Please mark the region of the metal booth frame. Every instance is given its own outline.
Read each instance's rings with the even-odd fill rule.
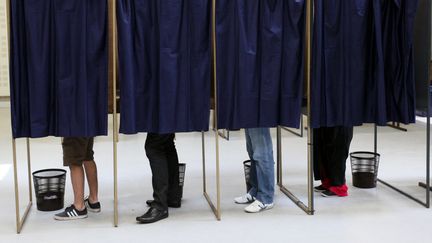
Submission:
[[[26,150],[27,160],[28,186],[29,200],[24,211],[23,215],[21,215],[20,204],[19,188],[18,171],[18,167],[16,147],[16,139],[12,137],[12,145],[13,161],[14,183],[15,202],[16,226],[16,230],[17,234],[21,233],[23,227],[25,223],[33,204],[32,184],[31,177],[31,158],[30,139],[26,137]],[[6,0],[6,7],[7,27],[8,51],[8,63],[10,63],[10,56],[11,58],[10,49],[11,51],[10,43],[11,37],[10,30],[11,32],[10,26],[11,22],[10,21],[10,0]]]
[[[112,38],[113,42],[111,48],[113,48],[112,62],[113,76],[113,95],[113,143],[114,191],[114,226],[118,228],[119,222],[119,215],[118,206],[119,202],[118,197],[118,152],[117,145],[119,141],[118,119],[117,108],[117,96],[116,89],[118,52],[117,44],[117,22],[116,24],[117,16],[116,12],[117,6],[117,0],[111,0],[112,4],[111,21],[113,28]],[[214,84],[215,101],[214,118],[214,129],[216,146],[216,202],[214,203],[208,193],[207,188],[206,163],[205,140],[205,131],[201,132],[202,148],[203,183],[203,195],[208,203],[217,220],[221,220],[221,209],[220,176],[219,143],[217,120],[216,118],[218,113],[217,104],[217,91],[216,72],[214,72],[213,77],[215,81]],[[216,47],[215,32],[216,31],[215,20],[216,13],[215,8],[216,4],[216,0],[212,0],[212,25],[211,29],[212,35],[212,49],[215,54]],[[213,63],[212,68],[216,70],[216,56],[214,53],[213,58]]]
[[[431,27],[432,3],[428,0],[421,0],[419,8],[422,10],[416,13],[420,15],[419,20],[415,19],[415,24],[424,23],[427,28],[415,31],[414,38],[415,40],[417,35],[422,39],[421,43],[416,42],[419,46],[413,49],[417,49],[423,54],[416,56],[423,61],[428,61],[427,66],[427,74],[423,77],[420,73],[419,78],[428,79],[420,81],[426,83],[427,97],[426,96],[427,104],[424,108],[426,109],[426,134],[425,138],[426,140],[425,153],[426,157],[425,166],[426,164],[425,182],[419,182],[418,186],[425,188],[425,200],[420,199],[393,185],[383,180],[378,178],[377,181],[393,190],[410,199],[427,208],[430,208],[431,185],[430,178],[430,169],[431,129],[430,130],[431,122],[430,118],[431,114],[431,94],[429,90],[430,84],[430,74],[431,70],[429,64],[431,60]],[[378,153],[378,126],[374,125],[374,152]],[[408,130],[400,126],[400,123],[394,122],[387,126],[406,132]],[[422,38],[426,35],[429,39]]]
[[[113,26],[113,32],[108,34],[112,35],[113,42],[111,46],[113,49],[112,61],[113,69],[113,110],[113,155],[114,177],[114,226],[118,227],[118,209],[117,164],[117,160],[118,124],[117,119],[118,121],[116,102],[116,76],[117,55],[116,54],[116,36],[115,32],[116,28],[116,23],[115,12],[116,0],[109,0],[108,4],[113,4],[112,12],[108,14],[109,19],[111,19]],[[27,171],[28,175],[28,186],[29,200],[24,211],[23,215],[21,215],[20,203],[18,171],[17,146],[16,141],[18,140],[12,137],[12,146],[13,162],[14,184],[16,224],[16,230],[17,234],[20,234],[31,210],[33,203],[33,198],[31,174],[31,157],[30,138],[26,138]],[[10,43],[11,38],[10,21],[11,16],[10,1],[12,0],[6,0],[7,31],[8,41],[8,62],[10,63]]]
[[[212,0],[211,21],[211,33],[212,57],[212,63],[214,86],[214,108],[213,119],[214,129],[213,129],[215,138],[216,160],[215,171],[216,169],[216,202],[213,202],[208,192],[207,187],[206,163],[205,148],[205,134],[206,133],[202,132],[202,154],[203,176],[203,195],[208,203],[216,218],[219,222],[221,219],[221,199],[220,176],[220,160],[219,135],[220,137],[218,126],[218,103],[217,74],[216,70],[217,64],[217,54],[216,50],[217,46],[216,41],[216,0]]]
[[[277,129],[277,184],[283,193],[308,215],[314,215],[315,210],[314,205],[313,178],[313,129],[309,129],[311,124],[311,71],[312,49],[312,34],[313,12],[313,0],[306,0],[306,14],[305,43],[306,41],[305,54],[306,58],[305,63],[305,81],[307,85],[307,124],[308,128],[307,137],[307,190],[308,200],[307,205],[291,192],[283,183],[282,144],[282,129],[286,130],[298,136],[303,136],[303,114],[301,118],[301,133],[299,134],[293,131],[280,126]]]

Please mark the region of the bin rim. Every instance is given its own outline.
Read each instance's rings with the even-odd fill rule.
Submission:
[[[44,169],[35,171],[32,173],[33,177],[38,178],[54,178],[64,176],[67,172],[66,170],[62,169],[53,168],[51,169]],[[47,172],[49,171],[53,171],[62,172],[64,173],[56,176],[40,176],[35,174],[43,172]]]
[[[356,154],[364,154],[373,155],[373,159],[374,158],[382,156],[378,153],[367,151],[358,151],[354,152],[351,152],[350,155],[351,158],[360,159],[366,159],[363,157],[356,156]]]

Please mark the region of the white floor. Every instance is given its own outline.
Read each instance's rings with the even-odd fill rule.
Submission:
[[[99,169],[100,195],[103,211],[99,214],[90,214],[88,219],[71,222],[57,222],[52,219],[53,213],[39,212],[34,205],[20,236],[15,233],[15,211],[9,110],[2,104],[0,111],[0,242],[181,242],[412,242],[432,242],[432,211],[386,187],[381,184],[375,189],[362,190],[350,186],[350,196],[346,198],[325,198],[315,195],[315,216],[308,216],[276,189],[275,208],[260,214],[245,214],[242,206],[233,204],[232,198],[245,192],[242,162],[247,156],[242,132],[232,132],[230,141],[221,140],[221,183],[222,221],[216,221],[202,194],[201,137],[199,133],[179,134],[176,141],[180,159],[187,164],[183,203],[181,209],[170,209],[170,218],[150,225],[137,225],[134,218],[146,211],[145,200],[151,198],[151,173],[143,148],[145,134],[134,136],[121,136],[119,146],[119,204],[120,223],[118,228],[113,228],[113,168],[111,136],[96,138],[95,154]],[[381,154],[380,177],[425,201],[425,190],[417,186],[418,181],[425,181],[425,124],[407,126],[409,132],[403,132],[389,128],[380,128],[379,139],[379,150]],[[307,201],[306,184],[306,140],[283,131],[284,183],[302,200]],[[32,171],[45,168],[62,168],[62,157],[59,137],[32,140]],[[373,126],[364,126],[355,130],[352,151],[373,150]],[[25,167],[25,140],[21,139],[18,143],[21,211],[28,200]],[[206,138],[208,189],[214,198],[214,170],[215,160],[214,137],[209,133]],[[69,204],[72,199],[70,181],[68,177],[65,200]],[[347,178],[351,186],[351,178],[348,160]]]

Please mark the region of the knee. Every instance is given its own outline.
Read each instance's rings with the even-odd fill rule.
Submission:
[[[161,147],[146,143],[145,146],[145,152],[147,156],[147,157],[152,158],[150,157],[157,156],[159,154],[163,153],[163,148],[161,148]]]

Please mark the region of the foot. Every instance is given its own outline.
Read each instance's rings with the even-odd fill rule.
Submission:
[[[140,223],[144,224],[153,223],[166,218],[168,217],[168,211],[166,210],[160,210],[156,208],[152,207],[150,207],[150,209],[143,215],[136,218],[136,220]]]
[[[246,204],[253,203],[255,200],[255,198],[251,195],[248,193],[242,196],[238,197],[237,196],[234,200],[234,202],[237,204]]]
[[[329,189],[327,189],[327,188],[322,185],[320,185],[315,187],[314,186],[314,191],[317,192],[323,192]]]
[[[256,213],[261,212],[265,210],[269,210],[269,209],[273,208],[274,204],[275,203],[265,204],[264,204],[258,200],[255,200],[255,201],[244,209],[246,213]]]
[[[84,202],[86,207],[88,211],[95,213],[99,213],[101,211],[101,207],[100,202],[92,203],[90,201],[88,197],[84,200]]]
[[[168,202],[168,207],[175,208],[180,208],[181,206],[181,202],[177,201],[170,201],[172,202]],[[151,203],[152,204],[154,200],[147,200],[146,203],[149,207],[151,207]]]
[[[87,212],[87,208],[86,210],[85,206],[83,210],[77,210],[74,205],[70,205],[72,206],[66,208],[62,213],[59,213],[54,216],[54,219],[62,221],[72,220],[79,219],[83,219],[88,217]]]

